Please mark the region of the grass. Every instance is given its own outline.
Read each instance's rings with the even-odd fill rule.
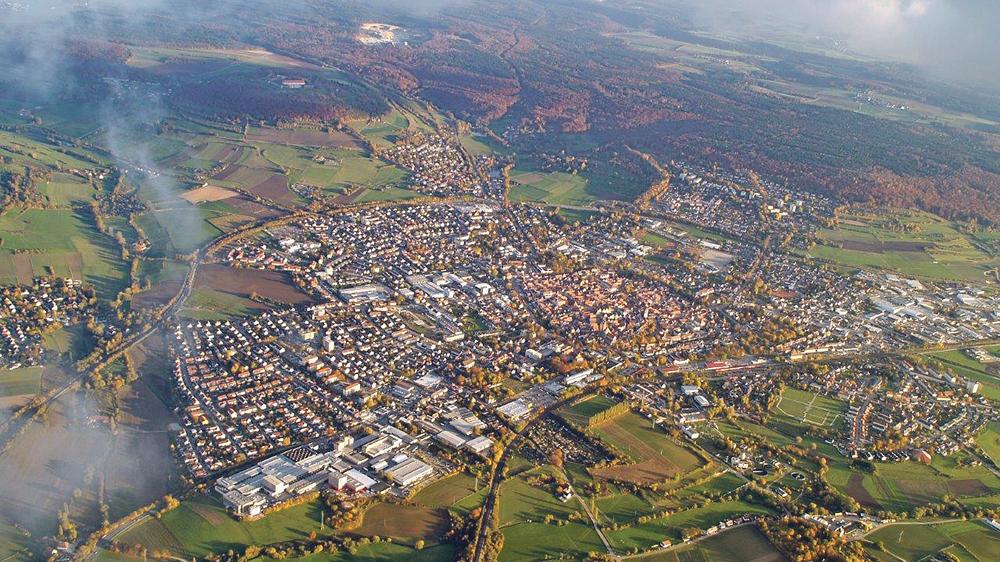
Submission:
[[[439,480],[426,486],[413,496],[412,501],[417,504],[428,507],[449,507],[476,493],[476,478],[465,473],[459,473]],[[479,489],[481,490],[487,487],[485,482],[480,482]]]
[[[644,556],[636,559],[641,562],[742,562],[749,560],[757,562],[780,562],[785,560],[757,527],[753,525],[745,525],[718,534],[692,545],[686,545],[676,549]]]
[[[255,521],[242,522],[232,518],[213,498],[200,497],[185,501],[176,509],[165,514],[158,520],[152,519],[122,535],[118,541],[125,545],[140,544],[152,549],[163,549],[183,557],[204,557],[212,553],[223,553],[230,549],[239,550],[250,544],[264,545],[306,538],[311,531],[324,534],[320,526],[321,502],[315,501],[283,510]]]
[[[356,199],[357,203],[373,202],[378,201],[395,201],[411,199],[422,196],[419,192],[393,187],[378,189],[380,190],[367,189],[361,196]]]
[[[946,457],[935,455],[930,466],[911,461],[894,463],[875,463],[875,474],[853,470],[843,458],[833,458],[827,477],[831,485],[854,497],[863,504],[866,496],[878,504],[874,507],[896,512],[908,511],[917,506],[940,502],[945,495],[957,496],[963,503],[969,498],[980,498],[1000,493],[1000,479],[983,466],[962,466],[962,461],[968,457],[963,453],[957,453]]]
[[[448,515],[444,509],[386,503],[377,503],[365,512],[362,523],[355,531],[362,535],[369,536],[392,537],[396,542],[403,541],[411,544],[420,538],[430,545],[439,542],[448,528],[449,522]]]
[[[975,247],[969,237],[959,231],[955,224],[929,213],[911,210],[882,210],[877,213],[857,211],[842,216],[840,224],[834,228],[821,230],[818,235],[824,243],[817,245],[808,252],[810,256],[849,267],[882,269],[920,278],[984,282],[984,272],[1000,263],[997,259],[988,256]],[[894,225],[907,225],[908,231]]]
[[[31,278],[51,274],[79,279],[93,285],[101,298],[113,298],[126,284],[127,270],[120,258],[119,250],[111,239],[98,231],[87,210],[79,206],[73,209],[34,209],[10,211],[0,217],[0,284],[30,283]]]
[[[26,367],[4,371],[0,371],[0,397],[31,395],[40,394],[43,367]]]
[[[183,309],[178,313],[183,317],[198,320],[223,320],[247,316],[254,313],[254,309],[249,306],[251,303],[242,297],[205,287],[193,290]]]
[[[566,520],[570,513],[583,510],[579,503],[570,502],[562,503],[549,492],[532,486],[519,477],[503,483],[500,490],[499,517],[501,529],[505,540],[499,561],[539,560],[547,556],[564,555],[579,559],[584,558],[590,551],[602,551],[603,547],[597,534],[586,518],[561,525],[554,523],[544,523],[545,515],[552,515],[555,519]]]
[[[745,514],[771,515],[775,512],[767,507],[740,501],[713,502],[704,506],[689,509],[636,526],[606,532],[607,537],[615,548],[628,549],[635,547],[646,549],[660,543],[665,539],[680,541],[682,529],[690,528],[706,529],[720,522]]]
[[[358,546],[354,552],[321,553],[305,557],[282,559],[287,561],[302,562],[393,562],[403,560],[410,562],[439,562],[443,560],[454,560],[457,556],[457,550],[452,544],[443,544],[418,550],[396,543],[380,542],[382,543]],[[270,558],[262,557],[257,559],[258,562],[273,562]]]
[[[920,560],[940,552],[946,551],[957,556],[962,560],[995,560],[1000,548],[1000,536],[981,521],[961,521],[930,525],[892,525],[879,530],[867,537],[871,541],[882,544],[886,550],[897,556],[907,560]]]
[[[926,355],[939,363],[941,367],[954,373],[971,380],[981,382],[979,393],[990,400],[1000,401],[1000,378],[987,372],[986,365],[968,356],[961,351],[940,352],[927,354]]]

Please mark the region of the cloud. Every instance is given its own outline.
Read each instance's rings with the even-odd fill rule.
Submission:
[[[691,12],[691,19],[695,26],[718,31],[735,32],[773,23],[793,27],[804,32],[838,39],[853,51],[874,57],[913,64],[925,70],[934,78],[1000,85],[1000,1],[994,0],[697,0],[663,0],[670,4],[686,4]]]

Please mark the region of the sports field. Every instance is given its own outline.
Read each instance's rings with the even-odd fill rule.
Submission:
[[[905,560],[922,560],[940,553],[953,555],[960,560],[987,562],[997,560],[997,556],[1000,551],[1000,533],[990,528],[982,521],[958,521],[933,525],[895,525],[883,528],[868,536],[868,540],[882,545],[885,550]]]
[[[588,205],[600,197],[588,190],[588,181],[584,177],[561,172],[539,172],[516,170],[511,173],[512,186],[510,193],[511,200],[522,201],[542,202],[557,205]]]
[[[797,421],[815,426],[834,427],[842,418],[846,405],[841,401],[811,392],[788,388],[783,392],[779,401],[775,408],[776,411]]]

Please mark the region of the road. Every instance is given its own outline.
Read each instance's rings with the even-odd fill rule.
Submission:
[[[475,545],[471,562],[477,562],[481,559],[483,546],[493,517],[498,489],[504,478],[503,474],[509,454],[517,442],[529,428],[548,413],[571,401],[576,397],[572,397],[557,402],[550,405],[528,421],[514,436],[504,449],[492,472],[489,491],[483,503]]]

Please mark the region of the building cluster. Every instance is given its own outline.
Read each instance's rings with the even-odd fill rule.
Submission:
[[[95,300],[92,291],[82,288],[80,281],[71,279],[55,279],[37,278],[30,287],[17,285],[0,288],[0,369],[10,369],[38,365],[45,353],[42,336],[61,327],[80,323],[93,316]]]
[[[417,133],[396,143],[381,155],[385,159],[410,172],[409,187],[418,192],[429,195],[448,196],[463,196],[498,197],[503,195],[502,174],[498,171],[490,172],[486,162],[472,159],[453,140],[439,135]]]

